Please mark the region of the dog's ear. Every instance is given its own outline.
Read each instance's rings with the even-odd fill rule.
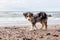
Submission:
[[[32,16],[34,15],[32,14],[31,14]]]
[[[24,13],[23,14],[26,18],[26,13]]]
[[[33,16],[33,13],[31,13],[31,16]]]

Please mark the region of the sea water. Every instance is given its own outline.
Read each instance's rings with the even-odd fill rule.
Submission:
[[[8,26],[6,25],[10,26],[21,25],[29,25],[30,23],[28,20],[27,21],[23,15],[24,12],[22,11],[0,11],[0,26],[6,26],[4,25]],[[48,15],[52,15],[52,17],[48,17],[48,24],[60,24],[60,12],[46,12]],[[32,13],[37,14],[39,12],[34,12]]]

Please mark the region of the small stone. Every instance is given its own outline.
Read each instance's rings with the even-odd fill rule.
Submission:
[[[55,34],[55,35],[52,36],[59,37],[59,35],[57,35]]]
[[[2,39],[1,37],[0,39]]]
[[[22,39],[24,40],[32,40],[30,39],[25,37],[25,38]]]
[[[17,40],[19,40],[18,38]]]
[[[60,32],[60,30],[56,30],[59,32]]]
[[[40,38],[43,38],[43,36],[40,36]]]
[[[47,35],[52,35],[49,33],[47,33]]]
[[[9,29],[11,27],[5,27],[5,29]]]
[[[36,40],[36,39],[35,38],[35,40]]]

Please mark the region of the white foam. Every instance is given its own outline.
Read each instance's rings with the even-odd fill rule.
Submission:
[[[19,23],[19,18],[0,18],[0,25],[18,25]]]

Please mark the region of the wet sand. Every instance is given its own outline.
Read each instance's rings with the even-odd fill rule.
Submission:
[[[0,40],[25,40],[23,39],[30,40],[60,40],[60,25],[58,24],[56,25],[48,25],[48,29],[46,30],[40,30],[42,29],[34,30],[30,30],[32,31],[28,30],[31,29],[27,26],[18,26],[6,27],[7,26],[4,27],[0,26]]]

